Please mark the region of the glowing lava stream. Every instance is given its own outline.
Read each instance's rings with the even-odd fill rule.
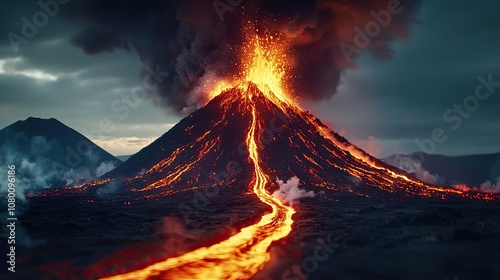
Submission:
[[[269,182],[259,164],[259,156],[256,135],[257,119],[255,105],[252,105],[252,124],[247,135],[246,142],[249,152],[249,156],[254,165],[253,190],[260,200],[272,207],[272,212],[263,216],[259,222],[243,229],[238,233],[230,238],[212,246],[200,248],[180,256],[174,257],[151,265],[143,269],[102,279],[142,279],[163,274],[168,275],[169,279],[246,279],[250,278],[263,268],[270,258],[269,248],[272,242],[284,238],[291,232],[293,223],[292,216],[295,212],[293,208],[286,206],[278,199],[273,197],[266,191],[265,187]]]

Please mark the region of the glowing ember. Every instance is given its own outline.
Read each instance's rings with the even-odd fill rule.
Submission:
[[[246,83],[253,83],[271,100],[277,105],[281,102],[291,105],[292,103],[290,97],[289,98],[285,92],[286,88],[286,70],[290,63],[287,59],[285,48],[285,46],[279,44],[279,41],[272,36],[267,36],[262,39],[256,36],[245,52],[244,77]]]
[[[231,82],[224,80],[217,83],[214,86],[208,93],[210,100],[217,96],[226,89],[238,87],[243,90],[247,87],[248,83],[255,84],[263,94],[277,106],[284,110],[283,104],[290,105],[294,104],[293,99],[286,93],[287,89],[287,81],[291,78],[287,71],[294,62],[287,57],[287,47],[285,43],[277,37],[270,35],[260,37],[256,35],[252,36],[248,35],[248,43],[242,51],[243,56],[242,69],[240,75],[241,77],[236,78]]]

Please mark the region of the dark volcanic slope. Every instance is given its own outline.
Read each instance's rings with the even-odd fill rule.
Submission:
[[[31,117],[25,120],[17,122],[0,130],[0,162],[5,165],[15,164],[18,171],[20,180],[24,180],[30,189],[41,187],[60,186],[70,182],[78,182],[93,179],[111,167],[119,163],[120,161],[79,133],[55,119],[43,119]]]
[[[242,111],[239,102],[224,102],[224,96],[220,96],[203,108],[185,118],[161,137],[131,157],[117,168],[102,177],[107,178],[122,178],[127,190],[131,189],[135,190],[158,189],[168,191],[201,186],[211,186],[216,182],[227,181],[238,181],[237,187],[241,190],[247,187],[250,175],[244,179],[239,177],[242,166],[250,170],[249,163],[244,142],[251,116],[249,112]],[[232,91],[225,94],[231,95]]]
[[[190,115],[150,145],[131,157],[116,169],[104,175],[105,181],[93,183],[92,186],[101,185],[109,181],[116,187],[117,183],[122,190],[135,192],[152,191],[165,194],[195,188],[209,187],[219,184],[229,185],[234,190],[247,190],[251,176],[243,176],[241,170],[249,170],[253,168],[249,163],[245,141],[253,113],[258,121],[256,132],[259,137],[258,147],[262,166],[267,176],[273,181],[277,178],[286,180],[293,176],[297,176],[305,187],[323,187],[334,190],[345,189],[367,195],[401,192],[409,195],[432,196],[460,195],[480,198],[486,195],[467,193],[424,184],[405,173],[372,157],[352,146],[343,138],[329,130],[315,117],[293,105],[279,100],[263,93],[254,84],[249,84],[244,88],[235,88],[225,91],[213,99],[204,107]],[[268,187],[271,192],[276,188],[276,184]]]

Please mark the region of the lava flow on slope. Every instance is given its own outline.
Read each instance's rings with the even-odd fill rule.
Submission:
[[[356,183],[356,194],[373,197],[387,195],[434,197],[445,199],[449,196],[486,200],[498,200],[498,195],[467,192],[425,184],[397,169],[389,166],[363,152],[330,130],[311,114],[301,109],[287,93],[286,74],[287,57],[283,47],[271,35],[263,38],[253,37],[244,51],[244,69],[240,78],[216,86],[217,90],[211,92],[211,100],[203,107],[190,115],[150,145],[142,150],[116,169],[105,175],[102,180],[60,190],[44,192],[38,195],[63,194],[73,192],[99,192],[109,186],[117,186],[122,193],[131,195],[139,202],[145,199],[157,198],[179,192],[211,189],[215,193],[220,186],[240,193],[251,192],[270,209],[255,224],[244,227],[231,237],[214,244],[192,250],[184,254],[146,265],[139,269],[116,275],[104,275],[110,279],[142,279],[158,276],[180,279],[248,279],[261,270],[270,259],[269,249],[272,243],[285,237],[292,231],[294,209],[270,194],[277,188],[276,180],[298,176],[306,189],[339,191],[343,190],[354,191],[351,186]]]
[[[285,205],[278,199],[270,195],[266,187],[270,185],[270,178],[261,168],[262,162],[260,158],[256,131],[259,125],[259,114],[253,99],[258,98],[261,93],[255,85],[249,85],[248,89],[243,92],[237,92],[236,96],[243,94],[238,103],[230,102],[242,107],[242,110],[248,109],[251,114],[250,126],[245,140],[245,144],[248,150],[248,156],[253,167],[253,175],[249,186],[262,202],[272,207],[271,213],[265,214],[258,223],[244,228],[238,233],[226,240],[208,247],[204,247],[174,258],[170,258],[162,262],[156,263],[140,270],[108,278],[106,279],[141,279],[156,275],[163,272],[168,271],[168,276],[178,279],[247,279],[254,275],[270,258],[267,251],[272,242],[281,239],[290,233],[293,220],[294,209]],[[153,186],[164,187],[165,181],[156,181]],[[151,189],[151,183],[144,188]]]

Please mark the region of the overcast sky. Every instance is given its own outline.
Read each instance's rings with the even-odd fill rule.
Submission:
[[[435,154],[458,155],[500,152],[500,87],[485,100],[480,100],[476,109],[457,126],[456,113],[452,112],[447,116],[455,117],[455,121],[445,121],[442,114],[476,93],[479,75],[500,82],[500,2],[493,0],[471,1],[448,1],[424,1],[417,16],[420,23],[412,25],[412,37],[392,43],[395,58],[380,61],[364,54],[357,59],[357,68],[346,72],[337,94],[328,100],[307,104],[307,108],[355,143],[381,157],[396,153],[407,153],[418,150],[415,140],[429,138],[435,128],[442,128],[448,137],[445,142],[436,144]],[[10,32],[22,35],[22,17],[31,18],[40,8],[35,1],[1,1],[0,6],[0,86],[0,128],[31,116],[46,118],[54,117],[92,139],[114,155],[132,154],[151,142],[178,122],[182,117],[178,112],[160,107],[153,94],[148,94],[147,99],[125,114],[116,108],[123,105],[122,96],[130,96],[132,89],[142,85],[144,66],[136,52],[117,49],[90,55],[75,46],[71,39],[81,23],[71,20],[71,11],[79,6],[72,2],[60,7],[58,13],[15,51],[8,37]],[[99,139],[93,134],[103,120],[110,120],[114,128]]]

